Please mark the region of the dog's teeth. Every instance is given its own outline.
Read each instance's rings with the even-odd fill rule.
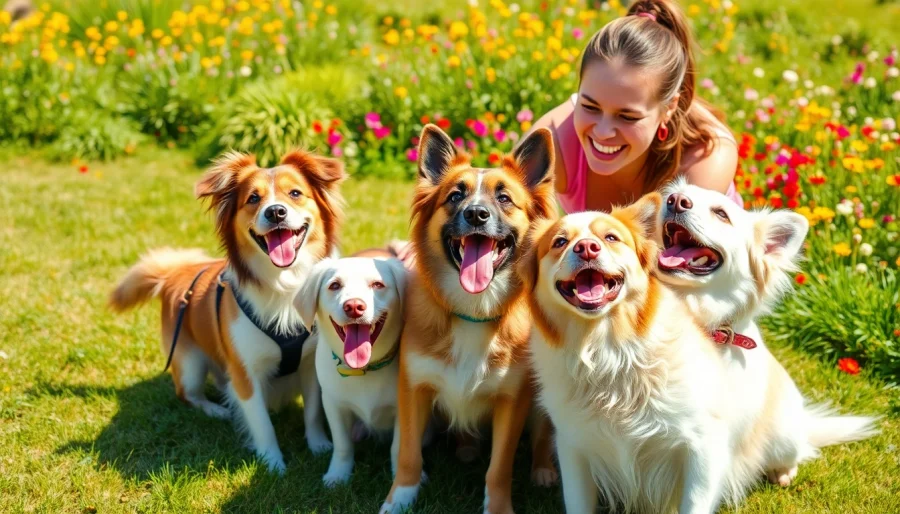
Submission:
[[[702,256],[702,257],[694,259],[691,262],[693,266],[700,266],[705,265],[708,261],[709,260],[707,256]]]

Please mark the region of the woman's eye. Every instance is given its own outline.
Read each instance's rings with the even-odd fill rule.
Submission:
[[[260,196],[256,193],[252,193],[249,197],[247,201],[247,203],[252,204],[257,204],[260,200]]]
[[[564,237],[559,237],[554,240],[553,245],[552,243],[553,248],[560,248],[564,246],[568,243],[568,240]]]

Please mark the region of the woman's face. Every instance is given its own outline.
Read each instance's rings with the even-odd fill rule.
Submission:
[[[573,118],[575,131],[579,137],[589,166],[592,171],[604,175],[611,175],[644,156],[656,136],[660,124],[669,119],[677,103],[677,97],[668,105],[663,105],[657,97],[660,86],[660,78],[656,75],[622,64],[618,61],[606,62],[597,61],[588,65],[583,74]]]

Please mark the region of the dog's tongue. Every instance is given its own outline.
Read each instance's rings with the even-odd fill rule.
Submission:
[[[603,298],[605,291],[605,282],[602,274],[593,270],[583,270],[576,275],[575,280],[575,292],[578,299],[585,302],[596,302]]]
[[[664,250],[659,256],[658,261],[661,266],[668,269],[687,268],[689,262],[696,258],[700,257],[704,255],[715,257],[709,249],[701,247],[691,247],[685,248],[679,245],[675,245]]]
[[[493,277],[493,252],[495,241],[488,237],[476,235],[465,236],[463,243],[463,249],[462,262],[460,270],[460,283],[467,292],[475,294],[485,291]]]
[[[286,229],[277,229],[268,233],[265,237],[267,245],[268,254],[273,264],[280,267],[286,267],[292,264],[295,258],[295,253],[293,231]]]
[[[367,365],[371,357],[372,348],[370,332],[370,325],[366,324],[351,324],[344,327],[345,332],[344,345],[344,361],[351,368],[358,369]]]

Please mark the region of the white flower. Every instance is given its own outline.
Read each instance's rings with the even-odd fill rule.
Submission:
[[[756,90],[751,88],[747,88],[745,91],[744,96],[746,100],[750,101],[754,101],[758,100],[759,96],[759,94]]]
[[[897,102],[900,102],[900,90],[896,91],[892,94],[892,99]]]
[[[797,104],[801,107],[806,107],[809,103],[808,99],[805,97],[801,97],[797,99]]]
[[[853,203],[847,200],[843,200],[837,205],[835,210],[840,214],[845,215],[843,216],[848,216],[853,214]]]
[[[727,10],[731,9],[733,5],[731,1],[729,0],[724,0],[722,3],[722,7],[726,10]]]
[[[862,237],[861,234],[854,234],[852,237],[853,242],[857,244],[858,244],[862,241]]]
[[[746,116],[746,114],[744,110],[739,110],[735,112],[735,117],[738,119],[744,119]]]
[[[869,62],[873,62],[878,59],[879,55],[879,53],[878,52],[873,50],[868,54],[867,55],[867,59]]]
[[[811,80],[808,79],[804,81],[804,87],[808,89],[812,89],[814,86],[814,82]]]
[[[239,70],[240,75],[243,77],[249,77],[252,73],[252,69],[248,66],[242,66]]]
[[[832,37],[831,42],[834,46],[839,46],[843,41],[842,37],[840,35],[836,35]]]
[[[882,129],[886,131],[892,131],[896,129],[896,121],[892,118],[885,118],[881,120],[882,125]]]
[[[859,250],[860,254],[864,256],[869,256],[871,255],[873,251],[873,247],[868,243],[862,243]]]
[[[864,87],[868,89],[872,89],[872,88],[876,87],[877,83],[876,79],[873,77],[869,77],[865,79],[864,83]]]
[[[517,13],[520,11],[520,5],[517,3],[513,3],[509,5],[510,12]]]
[[[799,76],[796,71],[790,70],[785,70],[782,75],[782,77],[786,82],[791,83],[795,83],[799,80]]]
[[[765,72],[762,68],[758,67],[756,67],[753,71],[753,75],[758,78],[760,78],[764,77],[765,73]]]
[[[847,114],[852,117],[855,117],[857,114],[857,109],[854,107],[856,106],[849,106],[847,109]]]
[[[900,74],[900,70],[896,67],[890,67],[887,71],[886,73],[888,77],[893,78],[897,78]]]
[[[891,247],[887,249],[887,252],[890,257],[894,257],[898,252],[898,248],[896,247]]]
[[[885,143],[889,142],[890,140],[888,134],[884,133],[880,135],[880,142]]]
[[[870,116],[868,116],[864,118],[864,122],[862,122],[866,125],[871,125],[874,123],[874,119]]]
[[[868,269],[865,263],[860,263],[856,265],[855,271],[858,273],[866,273]]]

